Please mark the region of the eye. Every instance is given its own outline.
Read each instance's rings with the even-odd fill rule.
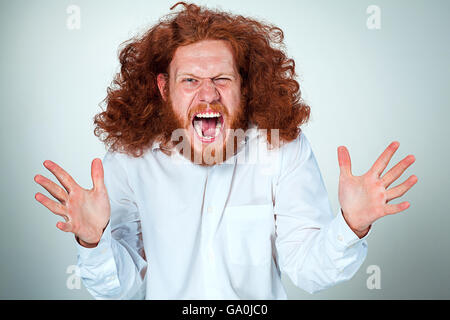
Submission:
[[[214,83],[219,84],[223,84],[221,85],[227,84],[230,80],[231,82],[231,79],[224,77],[219,77],[221,78],[216,78],[214,79]]]
[[[182,82],[190,84],[194,84],[198,81],[196,79],[192,78],[184,78],[182,81]]]

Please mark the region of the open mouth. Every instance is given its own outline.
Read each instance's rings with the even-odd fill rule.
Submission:
[[[192,122],[193,127],[199,139],[203,142],[209,143],[212,142],[219,136],[223,129],[223,125],[224,119],[220,112],[207,111],[205,112],[201,112],[194,115]]]

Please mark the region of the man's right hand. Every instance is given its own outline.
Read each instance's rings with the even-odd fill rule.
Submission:
[[[104,181],[104,174],[101,159],[97,158],[92,161],[91,168],[91,173],[93,184],[93,188],[89,190],[80,187],[69,174],[55,163],[48,160],[44,161],[44,165],[58,180],[64,188],[62,188],[57,184],[41,175],[35,175],[34,180],[48,191],[59,203],[38,192],[34,198],[55,214],[63,217],[65,222],[60,221],[55,225],[60,230],[74,233],[80,244],[86,247],[96,247],[110,218],[110,205],[108,196]]]

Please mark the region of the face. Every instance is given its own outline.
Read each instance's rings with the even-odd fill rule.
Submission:
[[[243,98],[241,94],[241,79],[235,64],[231,47],[228,42],[220,40],[205,40],[189,45],[180,47],[176,50],[169,67],[169,79],[162,74],[158,75],[158,87],[168,106],[172,108],[180,126],[184,130],[192,151],[197,157],[202,159],[201,164],[215,164],[203,161],[206,153],[215,155],[218,151],[225,155],[226,146],[230,138],[229,129],[244,128],[245,124],[245,119],[242,106]],[[168,97],[163,93],[168,85]],[[223,156],[220,162],[226,159]]]

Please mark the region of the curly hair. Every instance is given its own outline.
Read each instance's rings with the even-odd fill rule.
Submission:
[[[170,138],[170,133],[164,131],[170,113],[157,87],[157,74],[167,74],[169,65],[177,48],[203,40],[226,40],[231,44],[236,64],[242,80],[241,91],[244,97],[247,119],[261,129],[279,129],[279,137],[282,142],[293,141],[301,132],[300,126],[309,120],[310,108],[301,98],[300,86],[295,79],[295,61],[286,56],[283,31],[278,27],[247,17],[179,2],[170,8],[172,10],[179,5],[184,6],[181,11],[169,13],[141,36],[137,36],[123,43],[119,56],[121,66],[112,83],[107,89],[106,110],[94,116],[94,134],[113,151],[123,152],[137,158],[156,141],[164,145]]]

